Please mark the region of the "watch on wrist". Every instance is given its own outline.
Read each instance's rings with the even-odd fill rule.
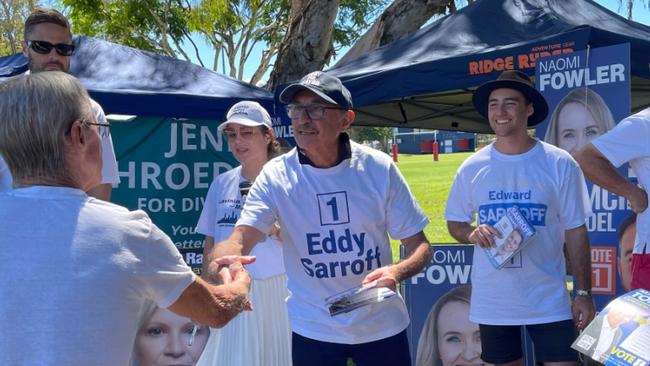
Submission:
[[[575,292],[576,296],[584,296],[589,297],[592,295],[591,290],[592,289],[577,289]]]

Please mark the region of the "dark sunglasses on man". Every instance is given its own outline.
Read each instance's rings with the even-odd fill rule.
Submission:
[[[28,40],[27,43],[28,47],[37,53],[46,55],[50,53],[53,47],[59,55],[64,56],[71,56],[75,50],[75,46],[72,44],[67,44],[63,43],[53,44],[46,41]]]

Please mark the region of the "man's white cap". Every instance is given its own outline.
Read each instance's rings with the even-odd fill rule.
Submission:
[[[265,126],[272,129],[272,124],[270,116],[266,110],[259,103],[252,101],[242,101],[233,105],[229,110],[226,117],[226,120],[218,126],[218,131],[221,132],[229,123],[233,123],[250,127]]]

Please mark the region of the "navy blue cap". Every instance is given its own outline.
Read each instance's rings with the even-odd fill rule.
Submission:
[[[296,94],[303,90],[308,90],[314,93],[323,99],[329,102],[348,109],[352,109],[353,107],[351,95],[349,91],[341,82],[338,78],[327,74],[321,71],[315,71],[304,76],[299,82],[291,84],[282,91],[279,97],[281,102],[287,104],[291,103]]]

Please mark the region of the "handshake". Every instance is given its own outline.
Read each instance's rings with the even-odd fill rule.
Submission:
[[[244,266],[254,262],[257,257],[253,256],[227,255],[218,258],[210,262],[207,267],[207,270],[204,276],[207,281],[219,285],[223,284],[240,285],[245,287],[245,292],[248,293],[251,279]],[[241,306],[241,310],[252,311],[253,307],[247,296]]]

